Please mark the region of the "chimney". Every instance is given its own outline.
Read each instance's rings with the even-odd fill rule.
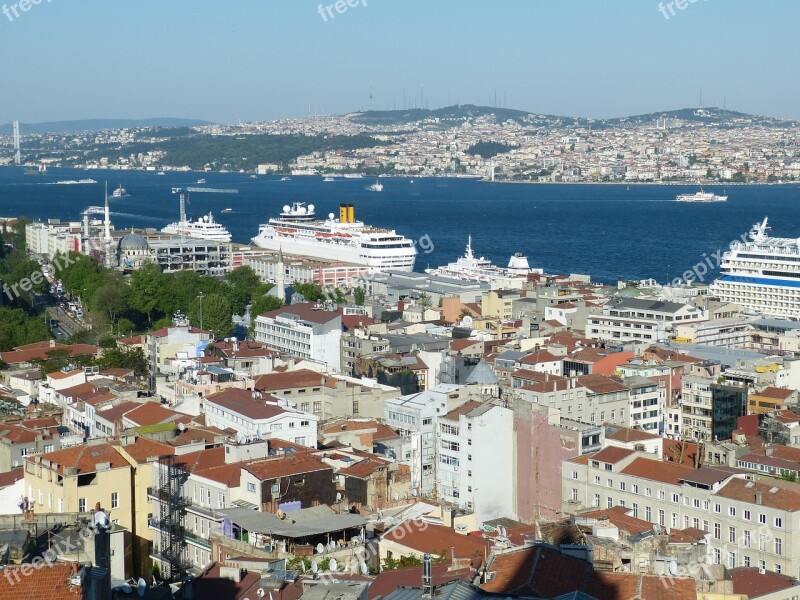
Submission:
[[[755,494],[755,502],[757,505],[761,505],[762,503],[762,493],[759,491],[758,490]]]
[[[765,455],[768,457],[772,457],[774,452],[774,449],[772,445],[769,445],[765,446]]]
[[[432,558],[430,554],[426,553],[423,557],[422,586],[422,598],[432,598],[433,591],[432,580]]]

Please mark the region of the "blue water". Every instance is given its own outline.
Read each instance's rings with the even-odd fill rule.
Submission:
[[[103,182],[107,179],[110,192],[121,183],[131,196],[111,201],[112,221],[117,228],[159,228],[178,218],[178,200],[170,188],[195,185],[198,178],[206,178],[208,187],[239,189],[238,195],[192,194],[188,211],[195,216],[209,211],[232,232],[235,242],[247,243],[257,232],[258,226],[294,200],[316,204],[318,216],[337,211],[341,202],[355,203],[357,218],[373,225],[393,228],[427,248],[428,238],[435,249],[418,257],[417,270],[450,262],[463,253],[468,234],[472,233],[474,252],[504,266],[515,251],[528,255],[530,264],[553,273],[588,273],[599,281],[614,282],[618,277],[672,279],[736,239],[768,214],[775,236],[800,237],[800,185],[734,186],[727,188],[729,202],[722,204],[690,204],[674,202],[676,194],[697,191],[694,186],[558,185],[491,184],[473,180],[386,178],[382,194],[365,191],[370,179],[323,182],[321,177],[292,177],[291,181],[282,181],[276,176],[259,176],[256,180],[239,173],[169,173],[160,177],[154,172],[51,169],[43,176],[24,175],[21,167],[0,168],[0,215],[78,220],[84,207],[103,204]],[[57,180],[96,178],[97,185],[51,185]],[[219,214],[224,207],[232,207],[234,214]],[[711,187],[708,191],[723,192],[723,187]]]

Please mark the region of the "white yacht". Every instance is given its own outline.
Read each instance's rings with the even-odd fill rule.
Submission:
[[[178,222],[172,223],[160,230],[165,233],[209,240],[219,242],[230,242],[232,238],[230,232],[222,225],[215,221],[211,212],[193,221],[187,217],[185,209],[185,194],[182,190],[179,195],[180,197],[180,217]]]
[[[693,194],[681,194],[677,195],[676,200],[680,202],[706,203],[717,202],[725,202],[729,199],[727,195],[717,195],[710,192],[705,192],[701,187],[699,191]]]
[[[489,260],[483,257],[477,258],[473,252],[470,235],[468,239],[465,254],[452,263],[433,269],[426,269],[426,273],[437,276],[469,281],[491,282],[502,278],[526,276],[531,273],[542,273],[542,269],[530,269],[527,258],[520,253],[518,253],[511,257],[508,267],[504,269],[495,265]]]
[[[339,261],[372,267],[376,270],[388,270],[413,271],[417,251],[413,242],[392,230],[368,225],[355,219],[355,210],[352,204],[341,204],[338,220],[332,212],[325,221],[315,217],[315,206],[296,201],[292,206],[284,206],[280,216],[271,218],[268,223],[260,226],[258,234],[252,241],[256,246],[289,254]]]
[[[797,318],[800,313],[800,238],[773,238],[768,235],[768,219],[764,218],[763,222],[755,224],[748,234],[743,235],[740,240],[732,243],[729,250],[723,254],[720,267],[722,275],[709,287],[709,296],[718,297],[722,302],[739,304],[752,311],[766,315]]]
[[[375,183],[367,187],[368,192],[369,191],[376,192],[382,192],[384,188],[383,184],[380,183],[380,179],[378,178]]]

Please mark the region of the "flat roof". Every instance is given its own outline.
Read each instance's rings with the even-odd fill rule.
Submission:
[[[325,505],[287,513],[283,520],[271,513],[258,512],[247,508],[235,508],[217,511],[227,519],[246,530],[252,532],[269,532],[275,536],[294,539],[310,537],[361,527],[367,525],[367,520],[359,514],[345,513],[338,514]]]

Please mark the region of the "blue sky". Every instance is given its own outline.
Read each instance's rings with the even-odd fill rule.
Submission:
[[[14,17],[10,0],[0,0],[9,10],[10,17],[0,13],[0,51],[4,57],[0,87],[0,124],[17,118],[24,122],[93,118],[191,117],[223,122],[305,116],[314,103],[318,112],[343,113],[369,107],[371,86],[373,108],[391,108],[422,101],[430,107],[459,103],[493,104],[496,91],[498,104],[536,112],[595,117],[619,116],[698,105],[701,87],[705,104],[760,114],[800,118],[797,26],[800,9],[798,0],[689,0],[667,20],[655,0],[367,0],[323,20],[316,0],[44,0]]]

